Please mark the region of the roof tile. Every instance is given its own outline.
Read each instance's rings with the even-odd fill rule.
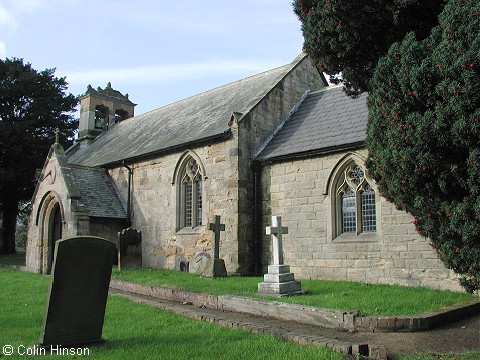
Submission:
[[[309,94],[299,108],[276,134],[256,159],[261,160],[267,160],[292,155],[297,153],[320,150],[334,146],[343,146],[351,143],[364,141],[366,136],[365,132],[368,113],[365,93],[354,99],[345,94],[342,86],[333,86],[329,88]]]

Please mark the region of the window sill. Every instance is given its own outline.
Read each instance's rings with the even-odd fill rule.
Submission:
[[[197,235],[202,234],[205,232],[205,228],[202,224],[201,226],[193,227],[185,227],[181,229],[176,232],[176,235]]]
[[[372,243],[379,242],[380,238],[379,234],[375,232],[366,232],[358,235],[354,234],[343,233],[335,238],[334,238],[333,242],[338,243]]]

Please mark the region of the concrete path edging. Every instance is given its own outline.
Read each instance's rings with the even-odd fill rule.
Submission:
[[[382,317],[368,316],[361,316],[358,312],[319,308],[315,307],[291,304],[274,301],[267,301],[232,295],[218,295],[202,294],[189,291],[150,285],[137,284],[120,280],[111,279],[110,288],[127,292],[165,300],[191,304],[198,307],[204,307],[216,310],[238,312],[257,316],[273,318],[344,331],[379,332],[409,332],[429,330],[465,317],[476,314],[480,311],[480,302],[474,299],[447,307],[434,312],[411,316],[386,316]]]

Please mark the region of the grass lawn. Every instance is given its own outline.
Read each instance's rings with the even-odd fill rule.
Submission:
[[[157,309],[138,304],[110,295],[107,306],[103,336],[106,341],[105,345],[89,347],[90,356],[61,356],[61,358],[124,359],[173,359],[177,360],[192,359],[321,359],[342,360],[343,356],[323,348],[307,347],[281,341],[269,336],[251,334],[240,330],[223,328],[204,322],[189,319]],[[2,281],[0,288],[0,356],[4,345],[11,345],[16,349],[21,345],[32,346],[38,343],[42,323],[49,277],[7,269],[0,269],[0,277]],[[9,359],[26,358],[18,355],[5,357]],[[41,356],[42,359],[50,356]]]
[[[414,315],[434,310],[463,301],[476,298],[465,293],[433,290],[425,288],[366,284],[354,282],[314,280],[302,280],[302,289],[307,290],[310,294],[300,296],[277,298],[272,297],[262,298],[291,303],[327,308],[347,310],[359,310],[362,314],[383,316],[394,315]],[[217,295],[228,294],[256,297],[257,284],[262,281],[263,277],[247,277],[205,278],[192,274],[169,270],[162,270],[142,269],[118,272],[114,270],[112,277],[116,279],[151,285],[155,285]]]

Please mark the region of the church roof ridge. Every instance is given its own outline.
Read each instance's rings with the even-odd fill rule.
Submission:
[[[264,76],[270,73],[277,72],[282,69],[291,66],[295,61],[295,60],[290,63],[275,67],[276,68],[269,69],[256,74],[251,75],[237,80],[232,81],[228,83],[220,85],[211,89],[206,90],[186,97],[164,105],[160,107],[138,115],[129,119],[123,120],[123,122],[126,121],[143,116],[164,108],[177,105],[179,103],[185,102],[190,100],[193,98],[204,96],[217,91],[228,88],[239,83],[263,76]]]
[[[195,143],[218,140],[227,136],[231,130],[230,124],[232,113],[245,113],[252,109],[289,73],[307,56],[303,54],[290,63],[217,87],[123,121],[96,138],[93,142],[86,147],[69,153],[69,163],[90,166],[108,166],[119,163],[124,160],[128,161],[135,160]]]
[[[343,88],[343,84],[333,84],[318,90],[310,92],[309,95],[314,95],[322,92],[329,91],[339,88]]]

